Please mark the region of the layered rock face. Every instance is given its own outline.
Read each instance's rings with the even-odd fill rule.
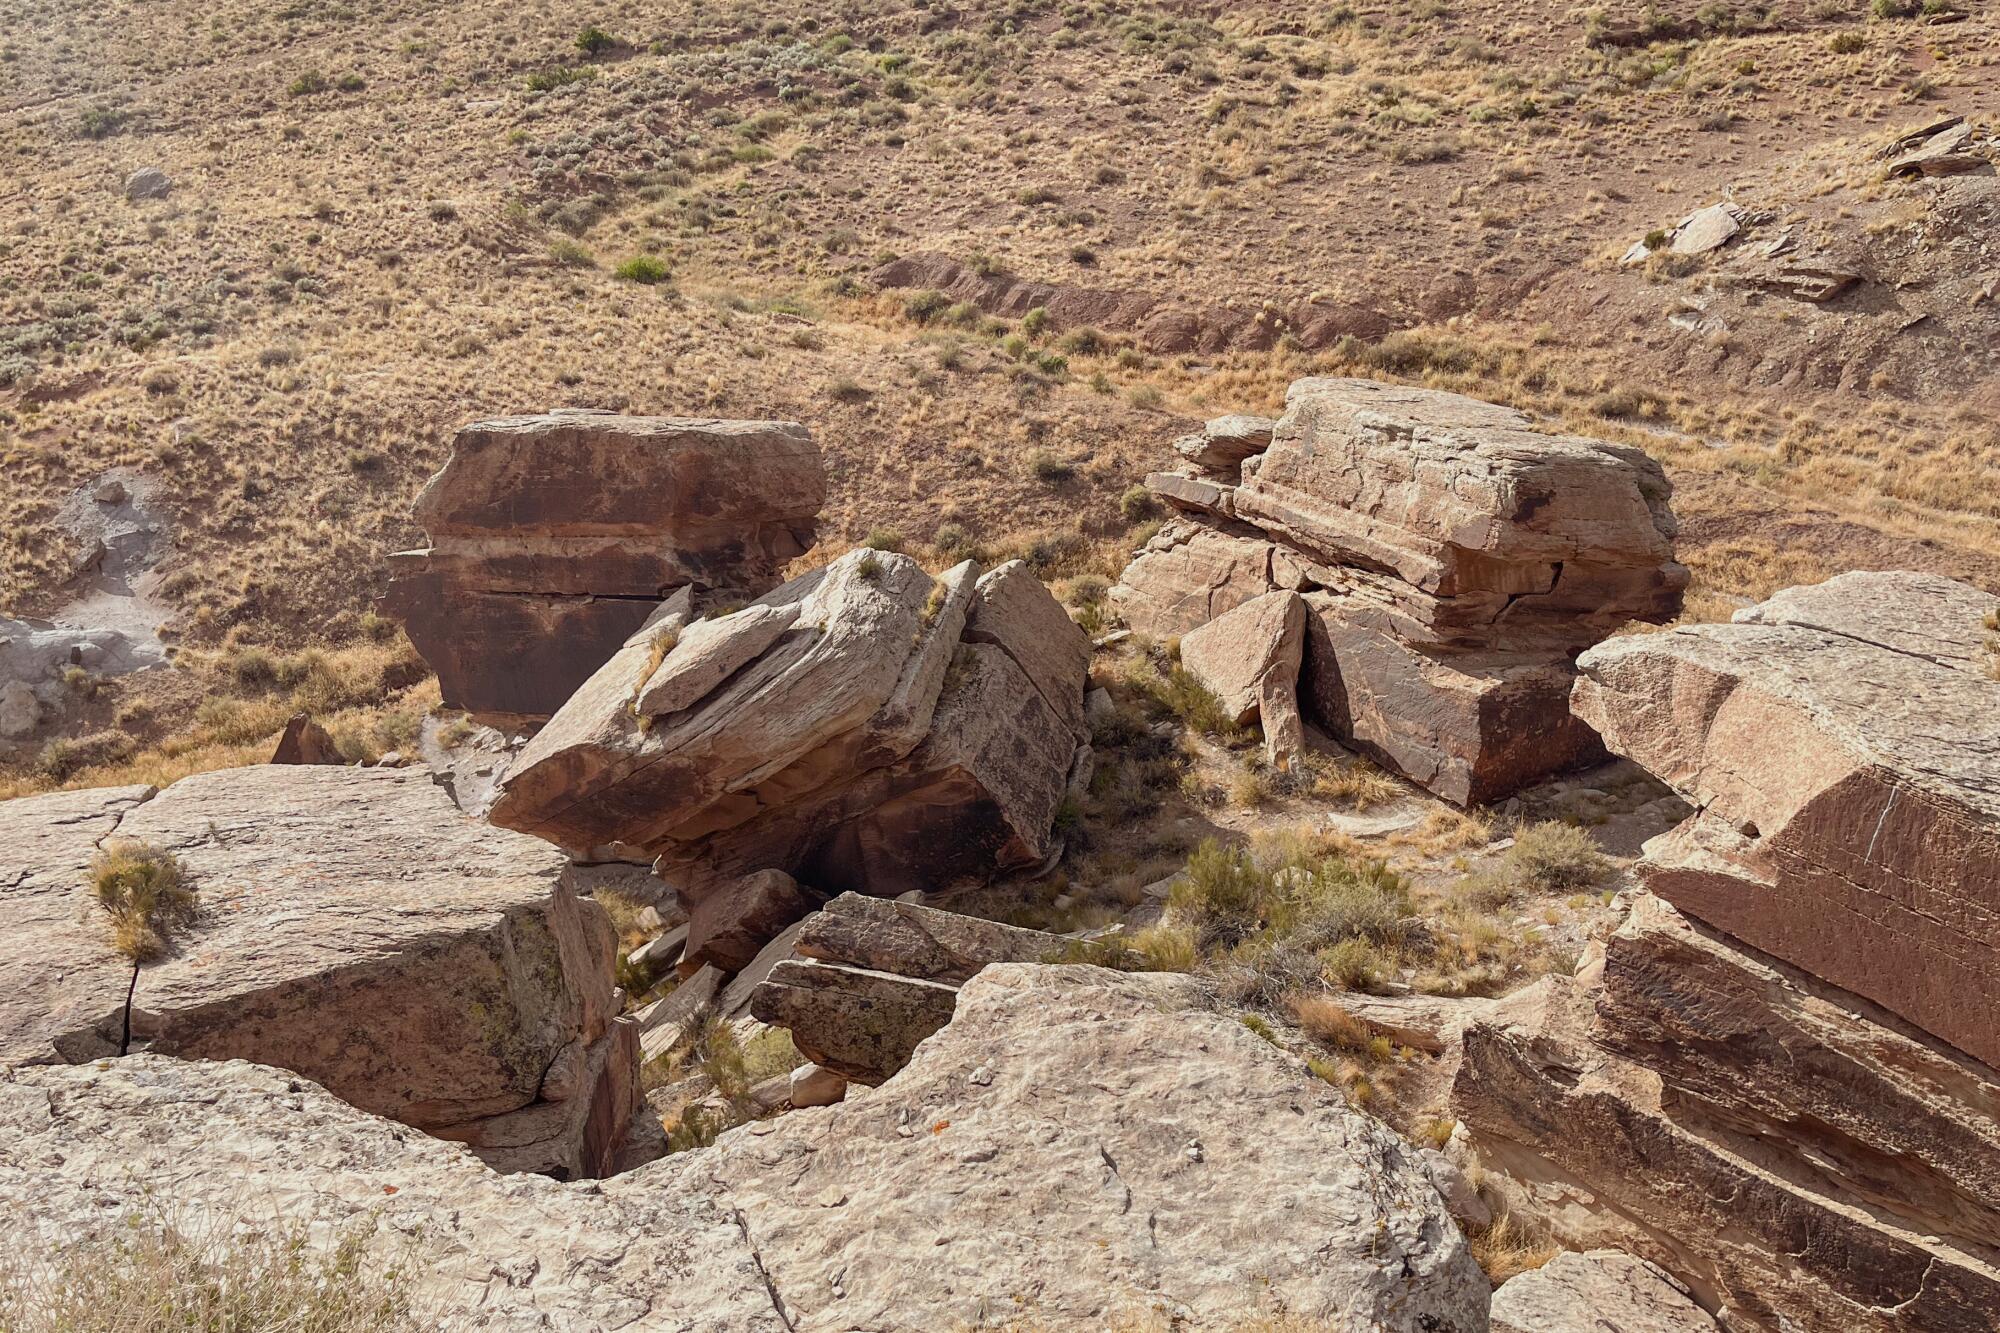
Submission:
[[[578,849],[615,842],[648,850],[693,913],[759,871],[782,870],[821,899],[847,890],[887,897],[1036,865],[1056,850],[1055,815],[1069,788],[1090,763],[1082,701],[1089,640],[1018,561],[982,574],[970,561],[934,578],[905,556],[859,550],[779,588],[740,611],[696,621],[688,598],[670,602],[564,705],[515,761],[489,814],[493,822]]]
[[[67,793],[0,803],[0,968],[10,980],[0,996],[0,1058],[6,1065],[74,1063],[143,1050],[188,1060],[251,1059],[309,1076],[356,1107],[468,1145],[497,1168],[584,1177],[609,1172],[626,1150],[640,1102],[636,1027],[618,1017],[610,920],[566,883],[564,858],[551,847],[469,820],[419,771],[267,766],[194,775],[160,791],[141,787]],[[113,950],[110,925],[89,884],[93,854],[114,836],[174,855],[200,909],[162,961],[139,966]]]
[[[1488,801],[1600,753],[1594,735],[1568,711],[1574,654],[1632,620],[1663,622],[1677,614],[1688,574],[1672,560],[1670,488],[1658,464],[1638,449],[1541,433],[1518,411],[1451,394],[1357,380],[1308,379],[1291,386],[1285,414],[1256,453],[1257,433],[1234,426],[1183,443],[1184,471],[1149,476],[1147,486],[1180,513],[1129,566],[1112,596],[1134,630],[1161,637],[1180,635],[1275,589],[1299,593],[1309,609],[1302,690],[1305,711],[1333,734],[1440,795],[1460,803]]]
[[[1994,978],[2000,974],[2000,890],[1995,873],[2000,732],[1987,626],[2000,601],[1958,582],[1910,574],[1849,574],[1739,612],[1735,622],[1612,640],[1582,655],[1576,706],[1616,748],[1680,790],[1698,813],[1648,844],[1637,871],[1648,888],[1598,964],[1509,998],[1467,1030],[1452,1101],[1485,1159],[1526,1182],[1569,1243],[1615,1245],[1663,1265],[1736,1327],[1945,1332],[2000,1323],[2000,1097]]]
[[[1710,925],[1876,1002],[1988,1064],[2000,1067],[2000,681],[1990,675],[1987,618],[2000,610],[2000,599],[1941,577],[1906,573],[1856,573],[1779,594],[1728,623],[1614,640],[1584,655],[1575,705],[1612,746],[1678,789],[1700,812],[1650,848],[1642,872],[1648,888]]]
[[[789,1029],[799,1050],[817,1064],[857,1083],[877,1085],[904,1067],[919,1044],[951,1020],[959,988],[988,964],[1050,962],[1061,955],[1068,941],[1054,935],[916,905],[843,894],[805,920],[793,943],[794,957],[779,962],[751,994],[751,1012],[760,1021]]]
[[[805,427],[792,423],[672,419],[567,410],[474,423],[459,430],[450,460],[419,496],[413,513],[432,546],[392,557],[392,579],[384,605],[404,622],[413,643],[437,672],[445,704],[496,719],[539,720],[552,715],[677,586],[691,586],[732,601],[754,596],[773,586],[784,563],[811,548],[826,489],[823,460]]]
[[[1050,1330],[1097,1330],[1168,1309],[1182,1328],[1227,1330],[1261,1314],[1388,1333],[1484,1333],[1489,1288],[1408,1146],[1232,1019],[1200,1009],[1185,978],[1121,976],[1096,969],[995,966],[964,987],[955,1017],[892,1082],[833,1105],[739,1128],[716,1143],[586,1187],[527,1177],[500,1182],[449,1145],[420,1141],[283,1074],[241,1063],[193,1064],[144,1055],[99,1066],[23,1070],[0,1088],[0,1198],[19,1252],[116,1236],[149,1191],[164,1190],[199,1215],[260,1222],[277,1212],[321,1237],[372,1230],[371,1250],[405,1270],[451,1329],[459,1326],[753,1333],[926,1333],[1016,1320]]]

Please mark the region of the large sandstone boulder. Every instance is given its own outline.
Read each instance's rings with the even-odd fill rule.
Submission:
[[[648,849],[691,910],[758,871],[781,870],[821,897],[848,891],[891,896],[1037,865],[1056,851],[1055,815],[1088,755],[1082,701],[1090,645],[1045,589],[1017,562],[981,575],[970,561],[934,578],[906,556],[859,550],[779,588],[742,611],[692,625],[673,607],[635,636],[567,703],[516,759],[491,810],[492,821],[578,849],[614,842]],[[698,698],[688,681],[716,683]],[[691,644],[700,666],[682,666]]]
[[[445,704],[483,715],[538,720],[554,713],[677,586],[690,585],[728,600],[754,596],[771,587],[785,563],[811,547],[826,488],[823,461],[807,430],[793,423],[630,417],[591,411],[567,410],[474,423],[458,431],[451,458],[418,498],[413,515],[430,537],[430,548],[392,556],[392,581],[384,604],[405,623],[413,643],[437,672]]]
[[[1844,991],[1693,925],[1662,901],[1642,894],[1626,924],[1578,979],[1554,977],[1503,1001],[1465,1031],[1451,1104],[1483,1162],[1518,1181],[1567,1245],[1617,1248],[1661,1265],[1737,1329],[1838,1329],[1846,1333],[1938,1333],[1991,1326],[2000,1300],[2000,1076]]]
[[[1225,1016],[1201,1010],[1184,978],[1120,976],[1095,969],[998,966],[966,985],[955,1017],[892,1082],[834,1105],[740,1128],[715,1144],[588,1186],[528,1178],[500,1182],[450,1146],[414,1139],[292,1077],[237,1063],[203,1065],[142,1056],[101,1066],[25,1070],[0,1088],[0,1198],[17,1252],[116,1236],[149,1192],[164,1191],[198,1215],[310,1224],[316,1238],[371,1227],[373,1254],[395,1258],[445,1316],[469,1326],[749,1333],[924,1333],[1010,1322],[1082,1333],[1169,1310],[1180,1328],[1228,1330],[1261,1315],[1388,1333],[1484,1333],[1489,1287],[1409,1148],[1296,1063]]]
[[[0,1058],[7,1065],[77,1062],[142,1050],[189,1060],[248,1059],[297,1071],[362,1109],[468,1144],[497,1167],[578,1176],[604,1174],[621,1156],[639,1104],[636,1027],[618,1018],[610,919],[567,884],[564,857],[544,844],[467,819],[421,771],[261,765],[188,777],[159,792],[143,787],[67,793],[0,803]],[[173,854],[200,908],[163,961],[141,966],[114,951],[109,921],[91,893],[91,858],[113,836]]]
[[[905,1066],[916,1046],[951,1020],[958,989],[989,963],[1048,962],[1060,957],[1067,943],[1059,936],[912,904],[844,894],[804,920],[793,942],[793,957],[780,961],[751,994],[750,1010],[760,1021],[789,1029],[798,1048],[813,1061],[859,1083],[879,1084]]]
[[[1574,704],[1611,746],[1673,786],[1697,808],[1696,816],[1649,846],[1639,872],[1655,893],[1732,936],[1868,998],[1994,1067],[2000,1065],[2000,683],[1989,672],[1988,621],[2000,600],[1966,585],[1931,575],[1859,573],[1784,592],[1727,623],[1611,640],[1583,656]]]
[[[1567,707],[1574,655],[1632,620],[1662,622],[1677,615],[1688,572],[1672,560],[1670,486],[1658,464],[1636,448],[1541,432],[1519,411],[1451,394],[1359,380],[1309,379],[1295,383],[1267,445],[1236,458],[1189,446],[1183,471],[1150,476],[1146,484],[1181,515],[1152,539],[1121,577],[1112,599],[1133,629],[1157,636],[1184,635],[1276,589],[1303,595],[1310,612],[1301,693],[1305,713],[1338,737],[1453,802],[1492,801],[1551,772],[1602,757],[1595,740]]]

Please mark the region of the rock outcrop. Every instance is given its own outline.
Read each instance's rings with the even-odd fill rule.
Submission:
[[[782,870],[820,899],[848,890],[887,897],[1035,866],[1057,851],[1056,815],[1073,781],[1090,763],[1083,700],[1089,641],[1022,564],[1009,564],[981,575],[970,561],[934,578],[906,556],[863,550],[794,580],[740,611],[696,621],[685,598],[668,604],[567,702],[515,760],[489,813],[493,822],[578,849],[615,842],[650,851],[692,915],[757,872]]]
[[[640,1109],[636,1026],[620,1018],[612,977],[615,942],[607,915],[571,889],[560,852],[464,817],[421,771],[264,765],[195,775],[162,790],[133,786],[0,802],[0,1064],[80,1063],[141,1050],[188,1060],[246,1059],[297,1071],[359,1108],[468,1145],[499,1169],[601,1176],[621,1159]],[[93,856],[113,836],[173,855],[200,908],[161,961],[140,966],[118,953],[91,884]]]
[[[1669,485],[1658,463],[1634,448],[1541,433],[1518,411],[1446,393],[1355,380],[1307,379],[1294,384],[1267,446],[1232,463],[1203,464],[1204,450],[1184,447],[1186,470],[1149,476],[1147,485],[1179,513],[1129,565],[1112,597],[1132,628],[1157,637],[1180,635],[1281,588],[1302,596],[1309,612],[1301,694],[1305,713],[1337,737],[1447,799],[1461,803],[1492,801],[1550,773],[1601,755],[1595,735],[1568,710],[1575,654],[1632,620],[1663,622],[1677,614],[1688,573],[1672,560]]]
[[[164,665],[165,653],[156,641],[136,639],[117,629],[80,629],[48,622],[0,617],[0,757],[7,754],[65,716],[74,690],[68,675],[77,670],[92,676],[119,676]]]
[[[1993,1073],[1849,994],[1693,926],[1662,901],[1645,894],[1596,966],[1577,979],[1554,977],[1505,1000],[1466,1030],[1451,1103],[1484,1163],[1520,1181],[1559,1239],[1577,1248],[1614,1247],[1660,1264],[1738,1329],[1839,1329],[1846,1333],[1936,1333],[1989,1326],[2000,1307],[2000,1194],[1992,1164],[2000,1161],[2000,1085]]]
[[[1490,1312],[1493,1333],[1706,1333],[1715,1333],[1718,1327],[1713,1318],[1692,1300],[1686,1288],[1657,1266],[1614,1250],[1561,1253],[1543,1267],[1511,1278],[1495,1292]]]
[[[1650,847],[1639,871],[1648,887],[1688,913],[1759,949],[1870,999],[1992,1066],[2000,1067],[2000,681],[1991,676],[1988,619],[2000,610],[2000,599],[1938,576],[1858,572],[1782,593],[1737,615],[1736,622],[1612,640],[1584,655],[1575,706],[1615,750],[1646,767],[1696,806],[1699,813]]]
[[[1993,1326],[2000,1310],[2000,1038],[1995,1036],[1999,733],[1989,634],[2000,600],[1946,579],[1909,574],[1853,574],[1781,593],[1726,623],[1612,640],[1581,656],[1576,706],[1613,747],[1680,791],[1696,813],[1647,844],[1636,871],[1647,888],[1597,962],[1502,1001],[1466,1031],[1452,1101],[1483,1159],[1521,1181],[1569,1244],[1614,1246],[1662,1265],[1734,1327],[1933,1333]]]
[[[1296,696],[1305,648],[1306,603],[1297,593],[1285,590],[1261,595],[1189,632],[1180,642],[1181,660],[1185,668],[1217,696],[1227,714],[1240,725],[1261,723],[1267,758],[1275,767],[1286,768],[1304,752],[1304,734]]]
[[[990,963],[1050,962],[1062,955],[1067,942],[1059,936],[916,905],[845,893],[805,920],[793,943],[794,957],[779,962],[751,994],[751,1012],[759,1021],[789,1029],[799,1050],[814,1062],[860,1084],[878,1085],[904,1067],[919,1044],[951,1020],[959,988]]]
[[[325,1243],[352,1228],[372,1231],[371,1251],[400,1265],[440,1314],[490,1327],[812,1333],[858,1328],[915,1333],[1019,1320],[1052,1330],[1096,1330],[1164,1310],[1184,1329],[1228,1329],[1261,1314],[1395,1333],[1481,1333],[1487,1326],[1488,1285],[1407,1146],[1289,1058],[1226,1017],[1199,1009],[1184,978],[1119,976],[1092,968],[991,967],[961,992],[957,1017],[887,1086],[728,1133],[716,1144],[586,1186],[526,1177],[500,1182],[458,1151],[357,1112],[296,1077],[241,1063],[189,1064],[146,1055],[100,1065],[22,1070],[0,1088],[0,1199],[18,1252],[112,1238],[161,1189],[201,1215],[260,1223],[281,1213]]]
[[[432,546],[394,556],[385,606],[404,622],[413,643],[437,672],[444,704],[496,719],[542,720],[555,712],[676,587],[691,586],[724,601],[752,598],[774,585],[785,562],[810,549],[827,486],[822,458],[806,428],[792,423],[630,417],[590,411],[566,410],[473,423],[459,430],[450,460],[419,496],[413,513]]]

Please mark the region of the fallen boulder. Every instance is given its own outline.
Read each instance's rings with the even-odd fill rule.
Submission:
[[[1194,629],[1180,640],[1181,661],[1186,670],[1217,696],[1227,714],[1239,725],[1262,722],[1267,758],[1274,765],[1285,769],[1304,752],[1304,736],[1296,698],[1305,645],[1306,603],[1293,591],[1280,591],[1262,595]]]
[[[1171,1309],[1181,1328],[1227,1330],[1261,1314],[1397,1333],[1482,1333],[1489,1287],[1408,1146],[1233,1019],[1200,1009],[1185,978],[1120,976],[1094,968],[992,967],[962,991],[956,1018],[889,1085],[728,1133],[716,1143],[587,1187],[526,1177],[500,1182],[457,1151],[356,1111],[293,1076],[241,1063],[195,1064],[144,1056],[100,1065],[20,1071],[0,1092],[0,1201],[17,1253],[112,1242],[164,1187],[180,1206],[255,1228],[281,1220],[306,1228],[317,1245],[357,1234],[370,1255],[405,1272],[419,1302],[484,1324],[763,1333],[923,1333],[988,1323],[996,1312],[1049,1329],[1097,1330]]]
[[[1304,713],[1345,742],[1455,803],[1493,801],[1552,772],[1602,757],[1594,735],[1571,715],[1568,698],[1575,654],[1633,620],[1663,622],[1677,615],[1688,572],[1672,560],[1669,484],[1657,462],[1635,448],[1542,433],[1519,411],[1447,393],[1358,380],[1310,379],[1296,382],[1266,448],[1225,469],[1157,475],[1147,483],[1182,515],[1147,543],[1111,593],[1132,628],[1159,637],[1184,635],[1277,589],[1300,595],[1308,608],[1300,698]]]
[[[853,891],[887,897],[1035,866],[1059,847],[1053,825],[1074,773],[1089,761],[1083,703],[1089,642],[1024,565],[1010,564],[982,575],[970,561],[934,578],[906,556],[863,549],[788,583],[744,610],[696,623],[670,607],[632,638],[527,745],[503,780],[490,819],[577,850],[614,841],[648,850],[690,911],[762,870],[783,870],[817,897]],[[705,696],[676,689],[673,712],[646,712],[655,681],[712,679],[708,666],[683,670],[680,654],[691,641],[702,663],[733,663]]]
[[[0,1061],[9,1066],[93,1060],[143,1050],[188,1060],[248,1059],[297,1071],[362,1109],[468,1145],[500,1169],[601,1176],[620,1160],[640,1109],[636,1026],[619,1019],[609,918],[570,888],[556,850],[464,817],[422,771],[276,765],[197,774],[158,791],[141,786],[0,802]],[[116,950],[110,920],[93,895],[93,857],[114,838],[170,856],[200,907],[158,962],[136,963]]]
[[[634,417],[571,409],[474,423],[459,430],[450,459],[415,502],[414,517],[430,536],[431,547],[391,556],[392,579],[383,604],[405,624],[413,644],[437,672],[444,703],[487,718],[539,721],[554,713],[677,586],[691,586],[724,600],[752,598],[772,586],[784,564],[811,547],[827,484],[821,454],[804,427],[791,423]]]
[[[958,989],[988,964],[1003,962],[1048,962],[1061,955],[1066,943],[1061,937],[908,903],[890,902],[850,893],[837,897],[804,921],[793,943],[794,957],[779,962],[751,994],[751,1012],[759,1021],[790,1029],[795,1044],[809,1059],[858,1083],[879,1084],[905,1066],[916,1046],[951,1020]]]
[[[1649,888],[1693,917],[1880,1005],[1992,1066],[2000,1066],[2000,794],[2000,683],[1989,674],[1988,619],[2000,610],[2000,599],[1942,577],[1908,573],[1855,573],[1785,592],[1738,614],[1735,622],[1611,640],[1583,655],[1574,704],[1613,749],[1644,766],[1697,807],[1693,817],[1650,845],[1638,871]]]

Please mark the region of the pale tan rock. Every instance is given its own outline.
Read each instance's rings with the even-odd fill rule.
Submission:
[[[214,1218],[306,1224],[318,1242],[373,1222],[372,1255],[407,1269],[419,1295],[468,1328],[621,1329],[629,1333],[934,1333],[1004,1317],[1081,1333],[1171,1308],[1184,1329],[1225,1331],[1273,1314],[1392,1333],[1477,1333],[1486,1328],[1487,1284],[1409,1148],[1297,1064],[1226,1016],[1203,1010],[1185,979],[1125,977],[1095,969],[998,966],[965,987],[955,1022],[926,1043],[899,1078],[834,1105],[734,1130],[717,1143],[589,1186],[493,1175],[455,1148],[356,1112],[296,1077],[237,1063],[197,1065],[147,1056],[74,1068],[24,1070],[0,1086],[0,1205],[17,1255],[117,1235],[145,1194],[169,1184],[177,1204]]]
[[[1238,414],[1209,420],[1201,431],[1177,440],[1173,448],[1185,458],[1206,470],[1229,477],[1247,459],[1260,453],[1269,445],[1277,423],[1269,418]]]
[[[1696,816],[1649,845],[1640,869],[1647,886],[1690,914],[1787,961],[1869,998],[1989,1064],[2000,1066],[2000,787],[2000,683],[1987,674],[1986,619],[2000,599],[1934,575],[1856,573],[1786,592],[1740,614],[1739,621],[1612,640],[1583,655],[1574,706],[1613,747],[1673,786],[1699,810]]]
[[[1186,475],[1181,473],[1155,472],[1147,475],[1144,481],[1146,489],[1176,509],[1211,514],[1225,519],[1233,516],[1233,486],[1223,485],[1206,478]]]
[[[833,1071],[816,1065],[806,1064],[788,1074],[790,1104],[796,1109],[838,1104],[846,1095],[849,1085],[847,1080]]]
[[[1495,1291],[1491,1311],[1493,1333],[1600,1333],[1609,1328],[1621,1333],[1716,1333],[1716,1321],[1693,1300],[1685,1287],[1656,1265],[1615,1250],[1561,1253],[1543,1267],[1511,1278]]]
[[[8,1063],[85,1059],[140,1048],[185,1059],[252,1059],[310,1076],[358,1107],[425,1130],[503,1149],[508,1168],[598,1175],[618,1152],[638,1101],[631,1035],[618,1030],[611,924],[600,908],[576,896],[554,849],[466,818],[423,771],[263,765],[194,775],[148,797],[144,788],[0,804],[0,825],[27,834],[0,849],[0,949],[5,949],[4,1049]],[[173,854],[201,906],[197,921],[176,933],[166,959],[138,968],[112,951],[108,923],[90,895],[87,864],[97,842],[113,834]]]
[[[1267,758],[1278,767],[1289,767],[1305,750],[1297,697],[1298,682],[1303,661],[1307,612],[1305,601],[1292,591],[1278,591],[1253,599],[1183,636],[1180,647],[1182,665],[1219,698],[1225,711],[1239,724],[1262,721]]]
[[[1256,538],[1177,521],[1162,529],[1125,570],[1109,595],[1116,609],[1134,631],[1163,640],[1181,635],[1251,599],[1271,591],[1272,543]]]
[[[418,498],[413,515],[432,540],[429,549],[395,555],[385,606],[403,620],[414,644],[438,673],[444,703],[483,715],[538,720],[552,715],[676,587],[692,585],[724,597],[756,596],[772,586],[785,562],[809,549],[826,491],[825,467],[808,431],[793,423],[669,419],[572,410],[473,423],[458,431],[451,458]]]
[[[1092,652],[1091,642],[1024,562],[1016,560],[997,567],[979,578],[963,634],[964,642],[1002,647],[1041,696],[1049,709],[1081,742],[1091,733],[1084,709],[1084,693]]]
[[[736,672],[768,651],[798,619],[798,604],[777,606],[755,605],[719,619],[698,621],[681,631],[660,666],[642,685],[635,706],[637,714],[650,718],[678,712],[696,705]]]

